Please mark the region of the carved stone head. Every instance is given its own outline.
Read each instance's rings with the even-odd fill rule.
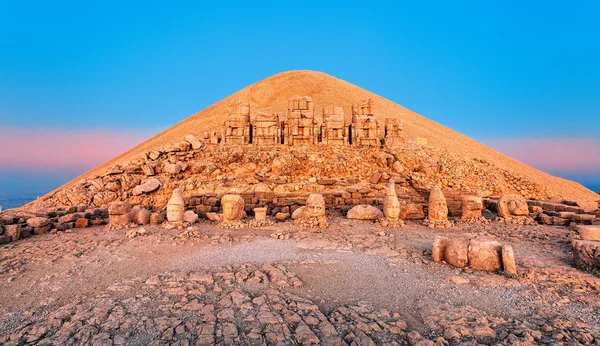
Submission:
[[[171,223],[179,223],[183,221],[183,216],[185,207],[184,205],[184,201],[181,190],[175,189],[173,192],[171,197],[167,205],[167,220]]]
[[[326,214],[326,210],[324,197],[320,194],[310,194],[306,201],[306,217],[315,218],[324,217]]]
[[[515,217],[521,217],[528,216],[529,210],[527,203],[524,197],[520,195],[516,194],[507,194],[500,197],[497,207],[498,211],[498,216],[506,218]]]
[[[401,211],[401,205],[397,197],[395,187],[395,182],[390,179],[388,189],[385,197],[383,203],[383,211],[386,219],[392,221],[396,221],[402,218]]]
[[[435,186],[431,191],[429,200],[428,219],[431,221],[448,221],[448,209],[446,199],[441,190],[440,186]]]
[[[223,214],[222,223],[228,223],[239,222],[243,216],[245,203],[243,198],[240,195],[228,194],[223,196],[221,200],[221,204],[223,209]]]

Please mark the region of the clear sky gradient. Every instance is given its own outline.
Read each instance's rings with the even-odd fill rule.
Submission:
[[[563,2],[541,1],[463,1],[359,2],[345,1],[261,2],[257,1],[187,2],[155,1],[134,2],[110,1],[2,1],[0,9],[0,170],[64,170],[69,179],[240,89],[273,74],[292,69],[309,69],[325,72],[376,93],[507,154],[548,172],[576,178],[593,188],[600,189],[600,48],[599,3],[594,1]],[[52,161],[34,149],[46,146],[44,153],[55,151]]]

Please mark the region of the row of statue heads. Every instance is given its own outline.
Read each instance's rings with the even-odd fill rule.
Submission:
[[[239,144],[312,144],[321,143],[333,145],[379,146],[383,144],[390,146],[405,142],[402,136],[403,124],[399,119],[386,117],[382,135],[380,135],[379,123],[374,114],[371,99],[353,104],[351,122],[347,123],[344,114],[344,108],[336,106],[326,106],[322,108],[322,116],[316,116],[315,107],[312,98],[305,96],[293,96],[288,102],[287,118],[283,119],[277,114],[271,114],[258,111],[251,113],[251,105],[232,105],[234,111],[228,115],[223,124],[223,130],[221,134],[215,132],[203,134],[203,140],[208,143]]]
[[[394,181],[390,179],[383,203],[383,212],[375,206],[359,205],[352,208],[347,214],[347,218],[376,220],[384,227],[396,228],[404,226],[403,220],[407,217],[408,209],[408,203],[398,198]],[[304,206],[297,208],[291,216],[295,223],[311,228],[325,228],[329,225],[326,210],[326,203],[322,194],[314,193],[309,195]],[[221,199],[222,214],[208,213],[207,216],[225,227],[239,228],[249,224],[243,221],[246,217],[245,202],[242,196],[234,194],[226,194]],[[427,217],[425,221],[425,225],[445,227],[449,226],[448,207],[446,199],[440,187],[436,185],[430,192]],[[528,217],[528,207],[525,200],[521,195],[502,195],[497,204],[498,216],[505,219],[524,217]],[[462,198],[462,220],[481,220],[483,207],[482,197],[467,195]],[[179,223],[183,221],[184,203],[181,191],[176,188],[167,206],[167,220],[171,223]],[[255,220],[248,225],[259,226],[270,224],[266,216],[266,207],[255,208]]]

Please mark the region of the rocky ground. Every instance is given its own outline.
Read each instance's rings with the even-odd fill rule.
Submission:
[[[0,246],[0,345],[78,345],[281,345],[312,344],[335,345],[471,345],[600,344],[600,279],[597,273],[581,271],[573,265],[569,229],[562,227],[501,225],[464,225],[442,230],[433,230],[410,221],[403,229],[384,229],[371,222],[334,218],[326,231],[315,233],[291,224],[252,229],[228,230],[204,221],[187,230],[166,230],[156,227],[145,227],[145,232],[111,231],[98,227],[42,235]],[[515,248],[519,275],[515,278],[452,267],[431,261],[431,243],[436,234],[450,235],[464,232],[486,233]]]

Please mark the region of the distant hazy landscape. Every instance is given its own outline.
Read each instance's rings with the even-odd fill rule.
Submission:
[[[81,171],[61,172],[30,172],[14,170],[0,170],[0,204],[4,210],[6,209],[19,207],[51,191],[81,174]]]

